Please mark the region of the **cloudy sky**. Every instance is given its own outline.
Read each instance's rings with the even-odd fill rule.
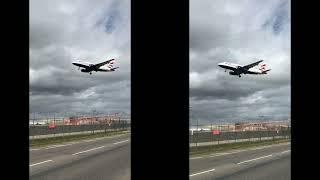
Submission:
[[[85,113],[94,111],[104,113],[121,112],[130,113],[130,4],[130,0],[79,0],[75,1],[59,0],[30,0],[30,28],[29,39],[30,85],[29,97],[30,99],[30,112],[51,113]],[[80,72],[77,68],[70,63],[75,60],[84,60],[97,63],[113,58],[116,59],[116,65],[121,67],[114,72],[110,73],[93,73],[92,75]]]
[[[199,119],[201,123],[216,122],[227,122],[244,121],[262,119],[270,119],[275,120],[284,119],[288,119],[290,112],[291,95],[290,84],[290,67],[291,63],[290,54],[290,23],[291,19],[290,14],[290,1],[286,0],[270,0],[266,1],[254,0],[190,0],[190,89],[191,123],[195,123],[195,119]],[[245,65],[253,62],[259,59],[263,59],[268,66],[272,69],[267,75],[244,75],[240,78],[237,76],[232,76],[216,65],[220,62],[227,61]]]

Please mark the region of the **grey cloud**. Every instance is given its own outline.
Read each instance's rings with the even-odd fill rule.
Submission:
[[[30,4],[30,72],[30,112],[39,112],[72,113],[78,112],[87,113],[93,110],[106,113],[114,111],[130,113],[130,1],[102,0],[89,1],[81,0],[72,2],[60,0],[56,1],[52,1],[32,0]],[[78,71],[77,67],[71,65],[72,61],[79,59],[96,63],[106,60],[112,58],[116,59],[116,66],[120,66],[120,70],[110,73],[94,73],[91,75]],[[103,29],[108,20],[112,19],[111,23],[113,28],[111,33],[107,33]],[[101,19],[106,20],[100,25],[96,24]]]
[[[196,119],[200,119],[203,123],[221,121],[230,122],[252,120],[257,120],[261,115],[275,120],[289,117],[290,111],[290,19],[289,15],[290,9],[288,0],[274,1],[257,1],[253,0],[247,1],[195,1],[190,1],[190,103],[192,107],[191,114],[191,123]],[[259,59],[264,59],[271,69],[268,75],[260,76],[245,75],[240,78],[230,75],[216,65],[220,62],[227,61],[245,65],[253,62]],[[274,28],[277,28],[277,33],[274,33]],[[265,23],[269,21],[269,25]]]

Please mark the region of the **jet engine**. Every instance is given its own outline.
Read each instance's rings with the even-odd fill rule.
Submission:
[[[232,75],[238,75],[236,72],[232,71],[230,71],[229,74]]]
[[[89,72],[89,71],[85,69],[81,69],[81,72]]]

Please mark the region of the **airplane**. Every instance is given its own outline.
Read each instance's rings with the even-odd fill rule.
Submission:
[[[72,64],[79,67],[78,69],[82,68],[81,71],[82,72],[89,73],[91,75],[93,70],[94,71],[96,72],[98,71],[105,72],[116,71],[114,70],[120,67],[113,67],[113,65],[115,61],[115,59],[111,59],[97,64],[95,64],[88,62],[78,61],[72,62]],[[107,65],[106,67],[101,67],[104,66]]]
[[[192,134],[193,136],[194,132],[208,132],[212,131],[208,128],[191,128],[190,127],[189,132],[191,132],[191,136]]]
[[[230,75],[235,75],[239,76],[240,79],[242,73],[243,74],[256,74],[254,75],[260,74],[258,75],[264,74],[268,74],[266,73],[272,69],[266,69],[266,64],[258,65],[264,60],[260,60],[258,61],[248,65],[243,66],[238,64],[226,62],[219,63],[218,66],[225,69],[225,73],[227,69],[232,71],[229,72]],[[259,67],[256,67],[257,66]]]

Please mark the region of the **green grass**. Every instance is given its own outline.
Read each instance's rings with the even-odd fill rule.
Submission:
[[[35,139],[30,139],[29,142],[29,146],[32,147],[39,147],[49,145],[59,144],[67,142],[83,140],[88,139],[100,138],[103,137],[112,136],[124,134],[126,134],[129,132],[126,130],[121,130],[117,131],[109,131],[105,133],[106,132],[97,132],[93,134],[80,134],[61,136]]]
[[[254,147],[258,146],[262,146],[287,142],[291,141],[288,139],[282,138],[280,139],[271,140],[251,141],[239,142],[223,144],[210,145],[206,146],[190,147],[189,152],[189,154],[192,158],[192,156],[205,155],[213,153],[229,151],[230,150],[242,149]]]

